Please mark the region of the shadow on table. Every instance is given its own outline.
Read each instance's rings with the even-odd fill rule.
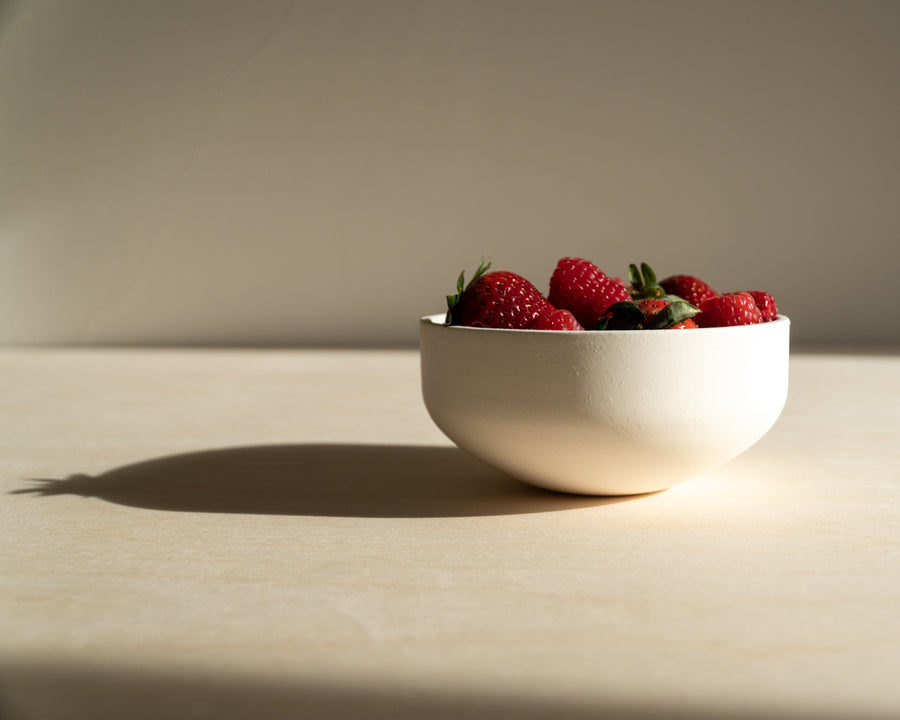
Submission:
[[[121,467],[96,476],[74,475],[64,479],[40,479],[35,487],[14,491],[47,496],[68,494],[99,498],[127,506],[174,511],[362,517],[449,517],[533,513],[602,505],[631,498],[595,498],[554,493],[531,487],[493,469],[455,447],[407,446],[352,444],[297,444],[291,445],[235,447],[163,457]]]
[[[900,343],[883,342],[879,343],[853,342],[855,343],[839,342],[828,343],[824,342],[792,342],[791,349],[791,356],[814,355],[824,355],[836,357],[848,356],[853,357],[867,356],[876,357],[895,357],[900,356]]]
[[[0,714],[7,720],[57,720],[104,720],[110,718],[135,720],[190,717],[223,720],[262,718],[269,720],[310,718],[314,720],[356,718],[402,720],[551,720],[586,720],[600,718],[611,720],[773,720],[789,717],[793,720],[845,720],[836,713],[805,715],[795,711],[779,715],[776,708],[695,707],[636,698],[628,702],[604,698],[580,703],[544,698],[532,688],[523,686],[520,694],[467,692],[458,686],[452,691],[437,692],[385,686],[373,687],[329,684],[289,678],[269,679],[223,675],[210,677],[200,673],[169,673],[85,665],[74,667],[59,663],[15,663],[0,663]],[[859,720],[875,720],[872,715],[862,712],[854,716]]]

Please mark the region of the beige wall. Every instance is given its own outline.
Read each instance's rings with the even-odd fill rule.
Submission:
[[[500,267],[524,273],[543,289],[560,254],[583,254],[618,275],[633,261],[649,261],[663,274],[694,271],[722,289],[770,289],[793,320],[796,340],[900,340],[895,277],[900,257],[900,2],[702,2],[440,1],[14,0],[0,3],[0,343],[46,343],[413,343],[417,316],[441,309],[460,269],[474,267],[483,251]]]

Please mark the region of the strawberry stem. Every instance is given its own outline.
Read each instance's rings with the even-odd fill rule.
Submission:
[[[635,329],[641,327],[647,317],[634,301],[620,301],[613,304],[592,329],[592,330]]]
[[[666,329],[671,327],[693,317],[700,312],[699,309],[681,299],[677,299],[672,301],[661,310],[659,312],[646,327],[648,329]]]
[[[656,274],[647,263],[641,263],[640,268],[635,264],[629,264],[629,278],[632,288],[630,292],[632,298],[637,300],[662,297],[666,295],[665,291],[658,282]]]

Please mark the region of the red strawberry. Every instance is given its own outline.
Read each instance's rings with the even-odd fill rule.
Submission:
[[[673,300],[668,297],[646,298],[635,301],[625,301],[614,304],[594,329],[600,330],[680,329],[698,328],[697,324],[691,319],[699,310],[680,299]]]
[[[538,317],[527,326],[530,329],[573,331],[585,330],[568,310],[557,309],[548,303],[548,309],[540,314]]]
[[[762,315],[752,296],[746,292],[729,293],[708,298],[702,301],[699,306],[701,312],[694,318],[699,327],[721,327],[754,324],[762,322]]]
[[[613,303],[630,299],[628,290],[621,284],[608,276],[595,264],[585,259],[570,257],[564,257],[559,260],[550,280],[549,293],[549,302],[557,308],[570,311],[583,328],[592,328]]]
[[[667,294],[678,296],[693,305],[699,307],[700,302],[718,294],[714,289],[705,282],[693,276],[684,274],[670,276],[659,283]]]
[[[753,298],[762,315],[762,321],[767,322],[776,319],[778,311],[775,299],[770,293],[763,291],[748,291]]]
[[[689,329],[698,327],[692,317],[698,313],[695,307],[684,307],[686,303],[665,298],[651,298],[637,301],[637,306],[644,314],[646,319],[643,327],[665,329]],[[668,311],[663,312],[666,307]]]
[[[549,303],[531,282],[520,275],[505,271],[488,272],[490,261],[486,265],[483,258],[471,281],[465,286],[464,273],[460,273],[457,283],[457,295],[447,295],[448,308],[447,323],[475,327],[520,329],[526,327],[551,308]]]

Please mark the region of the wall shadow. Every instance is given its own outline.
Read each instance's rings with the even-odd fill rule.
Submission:
[[[535,513],[596,506],[639,497],[596,498],[555,493],[530,487],[492,468],[454,447],[347,444],[295,444],[285,445],[234,447],[162,457],[120,467],[95,476],[80,474],[61,479],[35,479],[34,486],[12,492],[42,496],[73,495],[98,498],[121,505],[168,511],[362,517],[448,517]]]

